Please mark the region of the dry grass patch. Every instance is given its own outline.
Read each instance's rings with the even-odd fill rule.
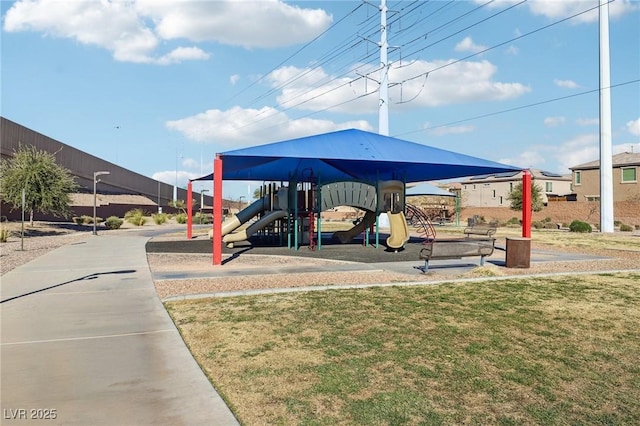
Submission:
[[[640,350],[640,274],[614,274],[415,287],[377,288],[173,302],[165,304],[199,363],[243,424],[609,424],[640,424],[640,367],[636,359]]]

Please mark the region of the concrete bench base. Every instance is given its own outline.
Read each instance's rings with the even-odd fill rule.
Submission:
[[[464,239],[466,240],[444,241],[433,241],[426,243],[424,248],[421,249],[419,257],[426,262],[422,267],[416,267],[424,273],[428,272],[429,265],[429,261],[435,259],[460,259],[464,257],[480,256],[480,266],[484,265],[484,258],[494,253],[495,239],[477,240]]]

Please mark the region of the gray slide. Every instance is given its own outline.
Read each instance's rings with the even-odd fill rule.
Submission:
[[[228,244],[240,241],[244,241],[257,232],[276,220],[287,216],[287,212],[284,210],[275,210],[267,214],[259,220],[249,226],[245,229],[237,232],[228,234],[223,237],[223,242]]]
[[[223,237],[232,232],[252,218],[256,216],[261,212],[270,208],[270,196],[267,195],[251,204],[236,215],[232,216],[223,222],[222,227],[222,235]],[[210,231],[209,237],[212,238],[212,231]]]

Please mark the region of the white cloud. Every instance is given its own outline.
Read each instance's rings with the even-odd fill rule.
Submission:
[[[427,132],[434,136],[444,136],[450,134],[457,134],[468,133],[474,131],[476,127],[468,125],[469,126],[445,126],[432,129]],[[428,123],[424,128],[429,128]]]
[[[373,130],[372,126],[365,120],[350,121],[342,123],[335,123],[331,121],[307,118],[291,119],[284,113],[269,107],[264,107],[260,109],[246,109],[235,107],[225,111],[217,110],[210,110],[193,116],[167,122],[166,126],[170,129],[181,132],[184,136],[192,140],[203,143],[214,143],[226,148],[248,146],[267,143],[271,142],[350,128],[356,128],[369,131]]]
[[[182,158],[181,165],[184,167],[192,169],[197,169],[200,167],[200,163],[198,163],[195,159],[189,158]]]
[[[235,75],[230,76],[229,80],[231,84],[231,85],[235,86],[238,81],[239,81],[241,77],[237,74],[233,74]]]
[[[638,118],[638,119],[627,122],[626,125],[628,132],[635,136],[640,136],[640,118]]]
[[[515,157],[511,158],[503,158],[498,160],[498,162],[515,166],[519,167],[534,168],[543,168],[545,161],[545,157],[538,152],[534,151],[524,151]]]
[[[580,118],[576,120],[576,123],[581,126],[588,126],[599,125],[599,118]]]
[[[614,155],[619,153],[628,152],[640,153],[640,143],[626,143],[628,144],[613,145],[612,147],[612,151]]]
[[[599,151],[597,134],[582,134],[558,144],[550,145],[539,145],[529,146],[527,151],[523,152],[515,157],[501,159],[498,161],[508,164],[516,165],[522,167],[531,167],[564,174],[571,172],[568,168],[598,159]]]
[[[210,55],[202,50],[196,47],[180,47],[175,49],[168,54],[161,57],[156,61],[158,64],[165,65],[181,62],[187,60],[204,60],[209,59]]]
[[[518,47],[514,45],[511,45],[507,48],[506,53],[509,55],[518,55],[519,51],[519,49]]]
[[[173,170],[169,171],[162,171],[154,173],[151,177],[152,179],[160,181],[170,185],[176,185],[176,177],[177,179],[177,183],[179,187],[186,187],[189,180],[195,179],[201,176],[199,173],[196,173],[178,170],[179,171]]]
[[[151,17],[156,25],[155,29],[158,35],[165,40],[178,39],[186,39],[194,41],[214,41],[229,45],[242,46],[246,48],[268,48],[286,46],[303,43],[312,39],[327,28],[332,23],[332,17],[321,9],[311,9],[290,5],[278,0],[265,0],[249,2],[241,1],[186,1],[179,2],[172,0],[137,0],[136,8],[141,15]]]
[[[457,43],[455,47],[455,51],[462,52],[468,52],[477,53],[487,49],[487,46],[479,45],[474,42],[471,37],[465,37],[461,42]]]
[[[559,87],[564,88],[574,89],[580,87],[578,84],[571,80],[564,80],[554,79],[554,84]]]
[[[573,23],[592,23],[598,21],[598,10],[599,0],[531,0],[526,3],[531,13],[535,15],[540,15],[555,20],[566,18],[573,15],[580,14],[570,21]],[[637,0],[618,0],[613,2],[609,3],[609,12],[610,18],[616,18],[640,9]],[[488,5],[490,7],[503,7],[507,4],[512,4],[519,3],[521,0],[501,0]],[[485,4],[486,0],[474,0],[479,4]],[[593,8],[593,10],[586,12],[585,11]]]
[[[401,68],[391,68],[389,72],[389,81],[400,81],[405,83],[389,88],[390,102],[399,108],[408,109],[484,101],[496,101],[516,98],[530,91],[529,87],[519,83],[505,83],[492,80],[498,68],[488,61],[469,61],[437,60],[432,62],[422,61],[415,61],[406,64]],[[371,67],[362,66],[350,76],[336,78],[327,74],[321,69],[304,69],[292,67],[282,67],[267,77],[274,88],[289,83],[277,98],[278,103],[283,107],[288,108],[296,107],[304,110],[319,111],[330,108],[334,112],[341,112],[354,114],[373,113],[378,109],[378,85],[369,79],[357,76],[373,71]],[[424,77],[415,78],[418,74]]]
[[[135,0],[127,1],[108,1],[80,0],[69,1],[49,0],[19,0],[14,3],[4,16],[4,30],[9,32],[32,31],[55,37],[70,39],[86,45],[96,46],[110,51],[116,60],[123,62],[169,64],[187,60],[203,60],[209,58],[209,54],[196,47],[178,47],[166,54],[158,51],[163,40],[188,40],[194,42],[212,41],[249,48],[286,46],[311,40],[331,24],[332,17],[320,9],[308,9],[286,4],[279,0],[264,0],[253,2],[249,8],[246,2],[229,0],[211,1]],[[251,25],[237,25],[248,21]]]
[[[559,116],[555,117],[548,117],[544,119],[544,122],[545,126],[550,127],[556,127],[561,125],[565,123],[566,120],[565,117]]]

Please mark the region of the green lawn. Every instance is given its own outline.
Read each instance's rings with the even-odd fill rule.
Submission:
[[[165,304],[200,365],[243,424],[328,424],[544,424],[640,424],[640,273],[495,281],[476,283],[344,290],[174,302]]]

